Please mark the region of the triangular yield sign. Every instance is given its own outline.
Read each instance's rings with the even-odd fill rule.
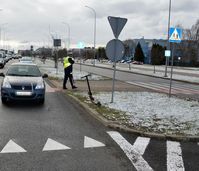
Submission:
[[[93,139],[86,136],[84,138],[84,148],[89,148],[98,147],[102,147],[106,145],[98,141]]]
[[[42,151],[48,151],[59,150],[63,150],[72,149],[56,141],[49,138],[48,139]]]
[[[113,33],[116,39],[117,37],[118,39],[120,32],[121,34],[121,32],[127,21],[127,19],[126,18],[122,18],[109,16],[108,19],[109,22],[111,26]]]
[[[20,153],[25,152],[27,151],[13,141],[11,139],[2,150],[0,153]]]

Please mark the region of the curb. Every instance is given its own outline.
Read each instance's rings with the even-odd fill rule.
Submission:
[[[188,136],[170,135],[157,133],[140,131],[136,129],[131,128],[118,124],[118,122],[113,121],[109,121],[100,114],[95,110],[90,107],[85,103],[81,101],[76,97],[72,95],[68,94],[64,94],[72,98],[77,102],[92,116],[100,122],[105,126],[109,128],[121,131],[128,133],[132,133],[136,135],[141,136],[153,138],[160,140],[169,140],[174,141],[195,142],[199,142],[199,136]],[[57,87],[52,81],[48,79],[48,81],[53,87]],[[61,91],[62,93],[64,92],[62,91]]]
[[[166,80],[170,80],[170,78],[168,77],[169,78],[157,76],[151,75],[140,73],[135,72],[131,71],[122,70],[120,69],[116,69],[116,71],[120,71],[129,73],[136,74],[140,75],[147,76],[155,78],[158,78]],[[188,83],[196,85],[199,85],[199,83],[195,82],[194,82],[183,80],[174,79],[172,78],[173,81],[176,81],[184,83]],[[96,66],[95,64],[95,67],[101,68],[105,68],[111,70],[113,70],[111,68],[100,66]],[[94,67],[91,65],[87,64],[83,64],[82,65],[91,66]]]

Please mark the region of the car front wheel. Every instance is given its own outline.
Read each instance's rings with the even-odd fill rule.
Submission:
[[[1,97],[2,104],[7,104],[8,102],[7,98],[3,97]]]
[[[39,99],[38,102],[39,104],[43,105],[45,101],[45,98],[41,98],[43,99]]]

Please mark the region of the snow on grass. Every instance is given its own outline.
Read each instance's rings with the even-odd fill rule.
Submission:
[[[163,132],[171,134],[175,134],[176,133],[180,134],[199,135],[199,103],[195,101],[187,101],[182,99],[174,98],[174,97],[169,99],[167,95],[157,93],[141,92],[115,92],[114,97],[114,103],[110,103],[111,99],[111,93],[100,93],[93,96],[104,105],[110,108],[115,109],[126,112],[126,115],[128,115],[131,126],[139,128],[140,127],[148,130],[152,130],[156,132]]]

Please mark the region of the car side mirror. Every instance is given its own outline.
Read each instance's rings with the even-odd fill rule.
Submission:
[[[1,78],[2,77],[5,77],[5,74],[4,73],[0,73]]]
[[[44,75],[41,77],[46,78],[49,76],[47,74],[42,74]]]

